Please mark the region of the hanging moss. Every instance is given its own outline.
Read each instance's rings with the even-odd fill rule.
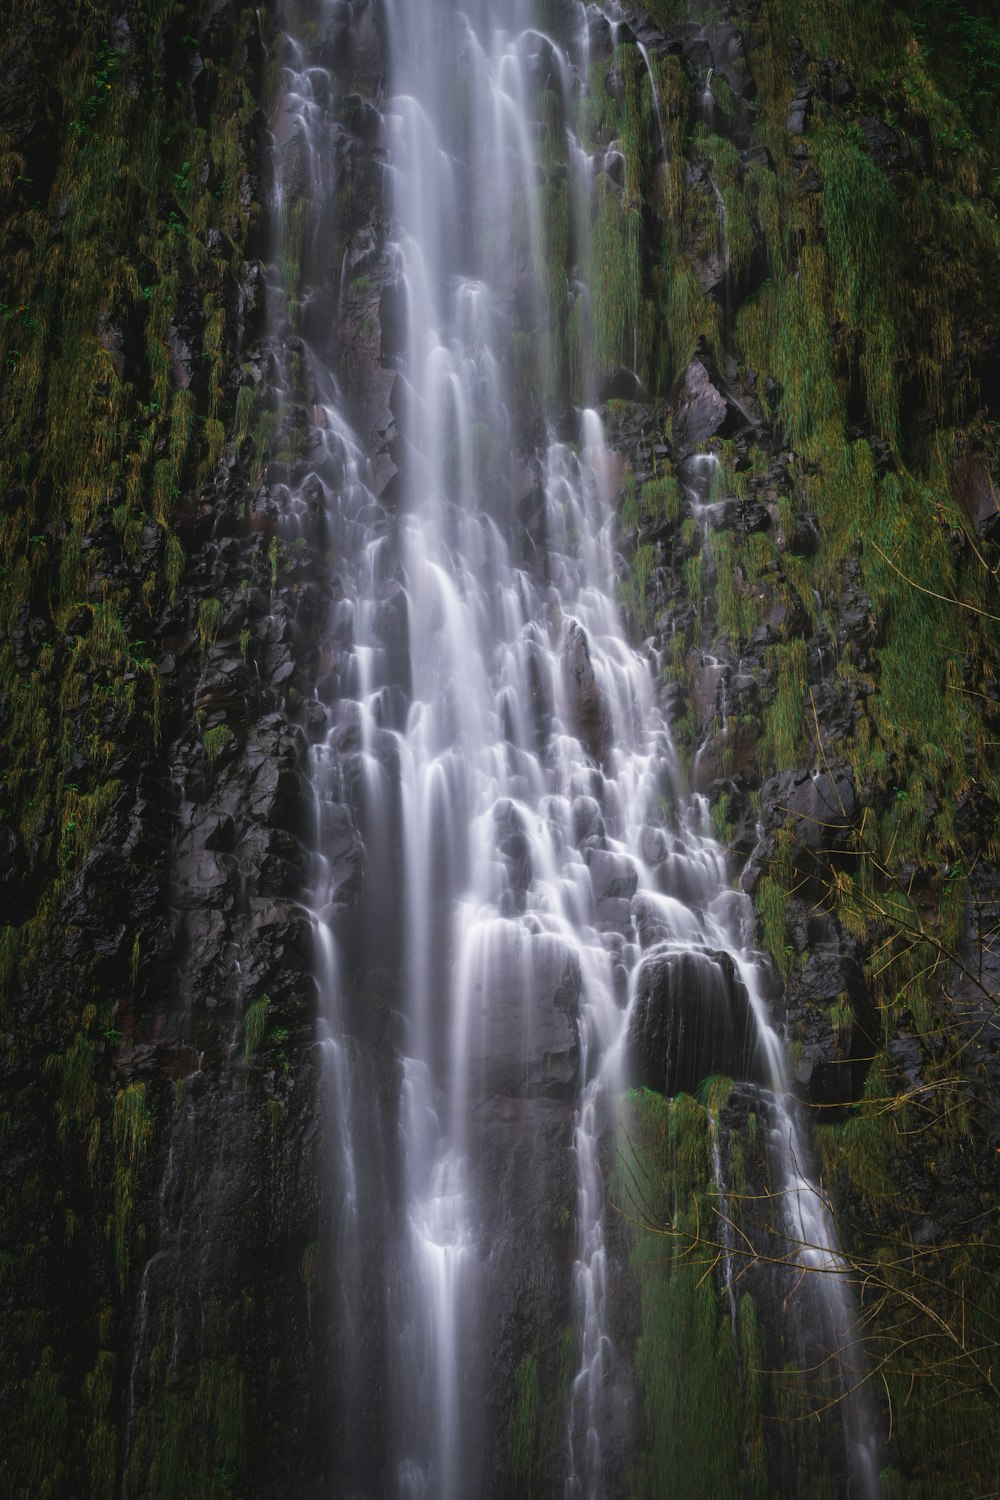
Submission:
[[[518,1494],[529,1500],[533,1492],[533,1480],[537,1459],[540,1403],[538,1365],[534,1355],[527,1355],[519,1362],[515,1375],[515,1389],[510,1441],[512,1478]]]
[[[594,225],[590,277],[594,363],[599,370],[607,371],[622,365],[637,370],[641,364],[641,353],[638,342],[638,323],[642,275],[640,254],[641,220],[637,210],[624,208],[604,178],[598,180],[596,221]]]
[[[643,1391],[649,1443],[632,1470],[631,1492],[635,1499],[741,1497],[748,1493],[743,1457],[743,1427],[759,1420],[759,1414],[749,1417],[739,1382],[731,1322],[710,1270],[712,1257],[693,1247],[689,1236],[703,1232],[709,1241],[716,1234],[711,1150],[712,1110],[683,1095],[670,1102],[646,1090],[629,1094],[623,1112],[623,1149],[616,1190],[631,1227],[631,1264],[640,1288],[642,1329],[634,1356]],[[712,1085],[708,1089],[716,1106],[725,1094]],[[664,1232],[672,1224],[680,1233]]]
[[[803,751],[803,723],[806,707],[808,649],[805,641],[799,637],[780,646],[769,648],[765,659],[776,675],[774,696],[763,716],[764,732],[757,746],[758,763],[765,775],[770,768],[794,766],[808,758]]]

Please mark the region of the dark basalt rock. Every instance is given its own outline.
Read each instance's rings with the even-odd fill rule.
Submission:
[[[598,399],[601,403],[613,400],[646,401],[647,394],[641,380],[633,371],[623,367],[615,370],[605,377],[598,386]]]
[[[795,134],[804,134],[806,126],[806,122],[812,111],[813,89],[805,84],[797,89],[789,106],[786,116],[785,124],[788,131]]]
[[[561,666],[564,684],[569,695],[573,722],[571,726],[595,761],[603,763],[610,747],[610,725],[602,693],[594,672],[586,632],[576,620],[568,624],[562,651]]]
[[[28,875],[28,864],[22,836],[10,821],[2,821],[0,825],[0,908],[3,912],[5,921],[16,923],[23,921],[30,911],[30,889],[27,883]]]
[[[854,83],[840,62],[832,59],[824,59],[819,66],[819,92],[828,102],[844,108],[855,100],[857,92]]]
[[[763,1082],[767,1080],[767,1066],[749,996],[728,953],[686,948],[682,950],[656,950],[645,960],[639,972],[626,1045],[627,1068],[634,1081],[669,1096],[681,1092],[692,1092],[705,1077],[721,1073],[737,1080]]]
[[[713,382],[704,363],[697,359],[692,361],[685,372],[681,386],[679,403],[674,422],[674,436],[679,449],[691,449],[720,431],[726,422],[728,414],[728,405],[725,398]]]
[[[626,856],[598,849],[589,849],[584,853],[589,870],[594,899],[599,902],[606,898],[623,899],[627,901],[635,894],[638,882],[638,873],[632,861]]]
[[[820,537],[818,521],[814,515],[800,511],[795,515],[792,527],[785,540],[786,548],[794,554],[805,557],[814,556],[819,549]]]
[[[744,889],[753,890],[761,873],[776,851],[775,830],[784,829],[785,852],[791,856],[796,872],[812,891],[821,893],[830,878],[831,867],[857,858],[850,845],[860,817],[861,806],[853,775],[849,767],[837,766],[829,769],[780,772],[765,782],[761,790],[761,818],[765,833],[755,848],[743,877]]]
[[[895,130],[884,121],[873,115],[866,115],[861,118],[860,126],[868,153],[876,164],[884,169],[892,169],[909,165],[912,160],[912,149],[905,136]]]
[[[829,1118],[830,1106],[849,1105],[861,1097],[870,1065],[878,1045],[878,1020],[856,959],[844,952],[821,949],[811,953],[803,965],[792,972],[786,988],[785,1005],[791,1070],[799,1093],[811,1105],[824,1107],[823,1119]]]

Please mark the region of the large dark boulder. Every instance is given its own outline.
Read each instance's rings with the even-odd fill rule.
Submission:
[[[738,975],[734,961],[727,953],[705,949],[657,950],[644,961],[637,980],[637,990],[629,1022],[626,1050],[628,1072],[635,1082],[667,1095],[693,1091],[704,1078],[720,1073],[742,1081],[768,1082],[769,1071],[759,1029],[746,987]]]

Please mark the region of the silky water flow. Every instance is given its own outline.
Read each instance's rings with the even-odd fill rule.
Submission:
[[[391,236],[380,252],[401,325],[394,357],[398,471],[387,490],[345,417],[332,336],[352,276],[348,250],[324,289],[316,271],[333,236],[344,149],[333,80],[305,39],[289,36],[275,117],[276,239],[270,285],[274,345],[286,392],[307,390],[309,438],[283,498],[283,535],[320,537],[336,571],[320,686],[330,728],[312,751],[316,847],[310,907],[315,933],[330,1197],[326,1238],[340,1494],[414,1500],[470,1500],[493,1493],[509,1458],[515,1364],[546,1330],[561,1329],[567,1373],[546,1481],[569,1500],[622,1494],[643,1418],[636,1380],[611,1315],[608,1184],[618,1098],[628,1083],[630,1016],[650,965],[674,967],[693,1017],[685,1032],[712,1073],[722,1060],[757,1086],[790,1257],[816,1274],[789,1299],[834,1345],[853,1317],[826,1205],[810,1175],[808,1142],[787,1095],[784,1052],[767,1012],[748,899],[731,889],[703,799],[687,793],[657,696],[656,658],[629,641],[617,602],[615,467],[596,411],[579,407],[558,431],[538,415],[530,445],[518,434],[511,371],[522,330],[542,323],[550,299],[537,92],[555,94],[566,126],[567,220],[581,274],[558,294],[583,299],[596,176],[608,157],[590,158],[571,127],[586,80],[592,7],[562,5],[565,35],[545,36],[529,0],[384,0],[382,27],[388,58],[373,160]],[[875,1439],[863,1400],[841,1402],[851,1496],[875,1496]],[[720,974],[746,998],[749,1032],[740,1040],[715,1035]],[[700,519],[715,462],[704,458],[685,472],[686,503]],[[374,995],[391,1017],[391,1066],[370,1033]],[[345,872],[364,872],[345,925]],[[317,3],[313,38],[343,6]],[[288,268],[291,249],[306,269],[301,285]],[[663,145],[660,101],[650,76],[653,107]]]

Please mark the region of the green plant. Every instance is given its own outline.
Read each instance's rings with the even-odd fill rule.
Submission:
[[[224,723],[204,731],[201,736],[201,741],[207,757],[210,773],[214,768],[215,762],[231,743],[233,739],[231,732]]]
[[[217,598],[204,598],[199,602],[197,624],[198,636],[203,656],[214,643],[224,614],[224,606]]]
[[[264,994],[249,1003],[244,1014],[244,1052],[247,1059],[253,1056],[260,1048],[267,1033],[267,1024],[271,1001],[269,995]]]

